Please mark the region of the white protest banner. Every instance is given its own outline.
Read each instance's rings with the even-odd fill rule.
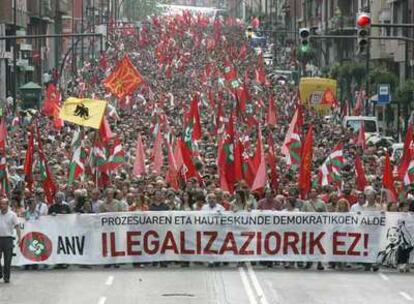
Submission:
[[[226,261],[230,262],[245,261],[309,261],[356,262],[375,263],[378,257],[386,266],[396,264],[400,254],[410,258],[414,242],[414,215],[405,213],[381,213],[377,212],[364,214],[348,213],[296,213],[264,211],[211,213],[193,211],[195,212],[149,212],[59,215],[42,217],[38,220],[22,222],[22,241],[15,251],[14,265],[37,264],[104,264],[167,261]]]

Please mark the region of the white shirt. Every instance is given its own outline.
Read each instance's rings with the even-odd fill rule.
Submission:
[[[48,207],[46,203],[40,202],[36,205],[35,211],[36,210],[39,214],[41,216],[48,215]]]
[[[364,209],[362,205],[358,203],[356,203],[352,205],[350,209],[350,212],[360,212],[364,211]]]
[[[207,203],[202,206],[201,211],[207,211],[216,212],[225,211],[225,209],[222,205],[217,203],[214,207],[212,207]]]
[[[103,201],[99,200],[94,200],[96,201],[91,201],[91,205],[92,213],[98,213],[100,212],[100,208],[103,203]]]
[[[4,215],[1,211],[0,214],[0,237],[13,237],[15,233],[13,233],[15,228],[19,223],[17,216],[14,212],[9,209]]]

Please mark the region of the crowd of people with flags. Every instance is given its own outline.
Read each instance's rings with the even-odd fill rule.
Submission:
[[[363,127],[357,131],[345,129],[339,122],[343,112],[335,101],[333,111],[337,120],[326,121],[318,112],[312,111],[300,97],[297,88],[287,83],[278,83],[267,77],[263,56],[250,48],[244,34],[245,24],[233,18],[210,20],[207,16],[185,13],[166,17],[151,17],[138,28],[119,29],[115,23],[109,26],[108,48],[97,61],[88,61],[67,83],[49,82],[40,110],[3,115],[0,126],[1,186],[3,194],[9,196],[13,209],[18,215],[30,220],[49,214],[116,212],[158,210],[200,210],[221,211],[260,210],[317,212],[414,211],[414,199],[411,186],[414,175],[414,162],[411,149],[413,137],[412,123],[408,124],[402,159],[399,163],[391,161],[387,149],[366,143]]]

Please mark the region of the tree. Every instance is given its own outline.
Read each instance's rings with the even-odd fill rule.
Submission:
[[[125,15],[130,21],[144,21],[147,17],[161,12],[162,8],[157,4],[168,4],[172,1],[166,0],[124,0],[124,4],[123,4]]]
[[[390,86],[391,92],[395,92],[397,91],[398,83],[398,77],[394,74],[388,71],[385,68],[381,67],[380,67],[370,70],[369,76],[369,81],[371,90],[371,93],[376,93],[378,88],[378,85],[383,83],[386,84],[390,84]]]
[[[409,112],[409,108],[411,111],[411,101],[413,101],[414,89],[414,80],[409,80],[411,81],[407,81],[401,88],[400,87],[397,93],[397,100],[400,104],[402,107],[404,117],[408,117],[410,113]]]

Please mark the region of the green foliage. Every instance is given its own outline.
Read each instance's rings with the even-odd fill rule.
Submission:
[[[161,12],[161,8],[157,7],[157,4],[167,4],[172,1],[166,0],[125,0],[123,5],[125,14],[127,18],[131,21],[144,21],[147,17]]]
[[[350,73],[352,77],[356,82],[359,88],[360,87],[361,87],[363,83],[363,81],[366,75],[366,67],[364,64],[358,63],[351,63],[350,68]]]
[[[337,63],[330,66],[329,76],[338,81],[345,98],[351,98],[352,94],[351,89],[353,83],[356,83],[358,89],[364,87],[367,75],[366,72],[366,67],[365,63],[349,62],[341,64]],[[384,83],[389,83],[391,88],[391,92],[395,93],[398,86],[398,77],[394,74],[381,67],[373,67],[371,63],[370,72],[368,76],[370,90],[369,94],[371,95],[376,93],[379,84]]]
[[[351,99],[352,97],[351,87],[354,82],[357,84],[357,89],[361,88],[365,77],[365,66],[361,63],[350,62],[346,62],[341,64],[337,63],[330,66],[329,77],[337,80],[340,87],[341,97]]]
[[[391,91],[392,93],[396,92],[396,91],[398,84],[398,77],[392,73],[381,67],[377,68],[375,68],[370,71],[369,75],[369,79],[371,90],[371,92],[376,92],[378,88],[378,85],[383,83],[386,84],[390,84]]]
[[[407,104],[407,105],[413,100],[414,84],[414,80],[409,80],[398,90],[397,97],[399,102],[403,104]]]

